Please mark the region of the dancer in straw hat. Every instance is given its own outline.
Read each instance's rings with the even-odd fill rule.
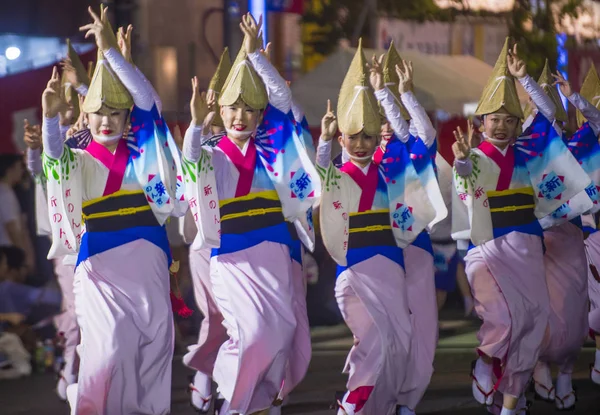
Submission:
[[[545,276],[543,250],[541,240],[543,230],[538,219],[549,216],[565,203],[585,190],[589,180],[568,150],[552,124],[553,114],[543,114],[541,108],[553,109],[550,99],[527,73],[525,63],[518,57],[516,45],[511,49],[507,39],[475,114],[483,116],[484,140],[477,148],[471,148],[472,126],[465,137],[459,129],[453,149],[455,156],[455,189],[459,200],[452,208],[468,210],[468,215],[455,215],[470,220],[453,222],[454,239],[469,238],[473,246],[466,257],[466,270],[476,303],[476,311],[483,323],[478,335],[480,340],[479,357],[473,368],[473,393],[476,400],[484,405],[493,405],[495,390],[501,395],[501,415],[512,415],[526,410],[523,394],[539,357],[550,314],[550,304]],[[523,114],[516,92],[515,77],[519,80],[540,110],[532,124],[522,136],[518,136],[519,124]],[[579,215],[592,206],[590,199]]]
[[[192,122],[184,139],[184,157],[186,193],[198,231],[191,249],[214,248],[209,269],[214,297],[222,315],[229,339],[220,348],[214,366],[213,376],[225,401],[218,412],[247,414],[267,412],[271,406],[281,404],[282,400],[304,375],[305,369],[287,366],[298,364],[304,367],[304,359],[296,359],[291,355],[297,352],[308,353],[295,347],[298,343],[309,344],[308,333],[300,334],[298,321],[307,313],[294,305],[295,292],[292,261],[295,247],[292,222],[301,217],[320,195],[320,183],[290,116],[291,94],[288,86],[259,50],[260,25],[249,15],[245,15],[240,26],[245,34],[244,44],[234,63],[219,97],[220,112],[227,136],[221,139],[215,148],[202,147],[203,137],[208,136],[214,113],[210,112],[206,97],[195,88],[192,100]]]
[[[399,394],[409,367],[412,329],[404,269],[404,258],[402,248],[407,247],[436,215],[412,162],[405,144],[394,138],[387,145],[381,164],[373,163],[373,156],[380,142],[381,117],[375,96],[369,84],[369,70],[360,44],[342,85],[338,103],[337,118],[333,113],[329,103],[327,112],[322,121],[322,130],[317,153],[317,166],[324,184],[320,210],[320,228],[326,248],[338,265],[336,296],[341,312],[356,341],[348,357],[345,372],[349,374],[346,393],[338,402],[338,414],[374,413],[383,414],[394,414],[399,401]],[[331,141],[337,132],[338,123],[342,135],[338,139],[350,158],[339,170],[330,161]],[[383,73],[375,71],[377,89],[383,89]]]
[[[135,69],[121,54],[104,8],[99,16],[89,9],[93,22],[82,27],[88,37],[94,35],[98,48],[98,61],[83,106],[93,139],[84,151],[65,147],[60,135],[57,114],[61,105],[56,68],[42,97],[44,169],[48,185],[48,204],[50,212],[53,242],[49,257],[78,252],[74,286],[76,312],[81,330],[79,381],[66,390],[73,414],[106,413],[123,413],[168,414],[170,409],[171,367],[173,348],[173,319],[169,297],[169,269],[170,255],[164,223],[171,214],[182,214],[186,207],[176,194],[178,156],[176,147],[156,107],[153,92]],[[127,124],[130,120],[134,139],[127,139]]]

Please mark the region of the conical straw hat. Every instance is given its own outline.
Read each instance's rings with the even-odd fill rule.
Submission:
[[[340,131],[347,135],[354,135],[364,130],[364,133],[371,136],[379,135],[381,130],[381,121],[377,101],[369,84],[368,75],[368,71],[365,58],[362,47],[362,40],[360,40],[358,48],[345,77],[341,87],[338,101],[337,112],[338,123]]]
[[[268,97],[265,85],[248,60],[243,45],[233,64],[225,81],[218,101],[221,106],[233,105],[241,98],[244,103],[254,109],[261,110],[267,107],[268,101]]]
[[[209,84],[208,90],[214,91],[218,98],[229,73],[231,69],[231,60],[230,60],[228,48],[226,47],[223,52],[216,70]],[[218,110],[216,113],[212,123],[214,126],[224,127],[223,121]]]
[[[520,104],[514,79],[508,70],[507,61],[509,42],[509,38],[507,38],[493,70],[492,74],[483,92],[475,113],[477,115],[484,115],[498,112],[501,108],[510,114],[521,119],[523,118],[523,112]]]
[[[105,60],[101,51],[99,51],[95,70],[83,104],[83,111],[87,113],[92,113],[97,112],[101,108],[103,104],[114,109],[130,109],[133,105],[133,100],[128,91],[111,68],[107,60]]]
[[[396,65],[399,65],[402,69],[402,60],[395,47],[393,41],[392,41],[383,62],[383,78],[385,86],[389,89],[394,97],[395,102],[399,106],[402,117],[406,120],[410,120],[411,118],[408,112],[400,100],[400,94],[398,89],[399,81],[399,77],[396,71]]]
[[[593,63],[592,63],[580,90],[580,95],[597,108],[600,108],[600,79]],[[586,119],[580,111],[577,111],[577,121],[580,128],[584,122],[588,121]]]
[[[554,79],[550,70],[549,66],[548,59],[546,59],[544,68],[540,77],[538,83],[544,90],[546,94],[550,97],[556,108],[555,118],[559,121],[564,122],[568,122],[568,116],[566,111],[563,105],[561,98],[557,89],[554,85]]]

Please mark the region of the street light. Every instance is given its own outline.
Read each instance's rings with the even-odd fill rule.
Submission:
[[[8,47],[5,51],[5,55],[8,60],[14,60],[18,58],[21,54],[21,52],[19,48],[14,46],[10,46],[12,47]]]

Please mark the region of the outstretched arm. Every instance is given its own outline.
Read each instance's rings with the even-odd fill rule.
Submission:
[[[581,112],[588,121],[595,134],[598,135],[600,132],[600,110],[584,98],[578,93],[574,93],[568,96],[568,100]]]
[[[243,46],[252,65],[265,84],[269,99],[270,104],[282,112],[286,114],[291,110],[292,102],[291,91],[286,82],[272,65],[264,54],[260,52],[260,39],[262,39],[262,35],[260,30],[262,25],[262,15],[258,23],[254,19],[249,12],[242,19],[240,27],[245,36]]]
[[[287,113],[292,109],[292,98],[291,91],[284,80],[278,72],[259,51],[256,51],[247,55],[254,68],[263,81],[266,87],[270,104],[282,112]]]
[[[386,88],[375,91],[375,96],[381,104],[392,129],[400,141],[407,142],[409,138],[409,125],[404,119],[401,114],[400,109],[394,100],[393,94]]]
[[[197,163],[200,159],[202,148],[202,143],[210,137],[210,127],[215,114],[209,110],[206,92],[200,93],[198,83],[197,77],[193,77],[192,82],[193,94],[191,99],[190,106],[192,118],[190,125],[186,131],[183,144],[183,154],[186,159],[192,162]]]
[[[331,142],[333,137],[337,132],[337,119],[331,108],[331,102],[329,99],[328,102],[327,111],[321,122],[321,134],[316,153],[316,162],[319,167],[326,169],[329,167],[331,160]]]
[[[108,22],[105,8],[101,8],[101,16],[96,15],[91,8],[87,8],[94,22],[80,28],[81,31],[87,31],[85,37],[94,36],[98,47],[101,51],[113,70],[132,96],[136,106],[143,110],[151,110],[154,104],[154,98],[151,90],[140,75],[121,53],[116,39]],[[96,65],[104,64],[101,59]]]
[[[43,148],[45,153],[52,158],[57,159],[61,157],[63,152],[63,141],[61,137],[59,118],[59,112],[65,104],[61,98],[60,87],[60,80],[56,66],[54,67],[52,76],[48,83],[46,88],[43,93],[42,98],[43,119],[42,126],[42,134]]]
[[[426,112],[416,98],[413,92],[413,66],[411,61],[402,61],[402,68],[398,64],[395,69],[399,78],[398,88],[401,95],[401,101],[409,113],[413,121],[416,128],[418,137],[425,143],[428,148],[432,146],[436,137],[436,131],[431,122]]]
[[[409,126],[403,118],[401,114],[400,109],[396,103],[393,95],[390,90],[385,87],[383,79],[383,68],[382,66],[383,56],[382,54],[378,60],[374,55],[370,67],[370,82],[375,92],[375,96],[381,104],[392,129],[398,138],[403,142],[408,141],[409,135]]]
[[[556,108],[553,102],[536,81],[527,74],[527,70],[525,62],[518,55],[518,48],[516,43],[511,51],[510,49],[507,58],[507,63],[509,71],[513,77],[517,78],[531,98],[538,109],[549,121],[553,122],[555,119]]]
[[[455,157],[454,164],[455,169],[458,175],[462,177],[467,177],[471,175],[473,166],[469,156],[471,151],[474,129],[471,121],[469,119],[468,123],[467,136],[464,135],[461,128],[459,126],[454,133],[456,140],[452,147],[453,152]]]
[[[402,102],[406,108],[415,124],[418,136],[425,144],[428,148],[432,146],[435,140],[437,133],[431,122],[431,121],[425,110],[418,101],[412,91],[407,92],[402,94],[401,97]]]

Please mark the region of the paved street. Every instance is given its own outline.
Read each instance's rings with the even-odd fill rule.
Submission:
[[[475,405],[471,396],[469,373],[470,363],[474,358],[475,333],[476,325],[458,320],[442,321],[439,345],[435,363],[436,370],[429,389],[418,410],[419,414],[445,415],[456,414],[487,414],[486,410]],[[341,326],[317,328],[313,330],[313,358],[306,380],[293,392],[289,404],[283,409],[283,414],[294,415],[306,414],[317,415],[331,415],[335,413],[328,408],[332,402],[335,391],[344,389],[345,377],[340,372],[352,340],[346,328]],[[21,380],[0,382],[0,415],[30,414],[43,415],[68,415],[68,406],[58,401],[53,391],[55,379],[50,375],[37,375]],[[600,414],[600,388],[596,387],[588,380],[589,364],[592,360],[594,350],[588,346],[583,352],[576,369],[575,382],[579,395],[576,414]],[[196,413],[189,407],[186,391],[187,376],[192,373],[183,367],[180,356],[175,359],[173,370],[173,396],[172,415],[192,415]],[[534,415],[557,413],[552,405],[537,401],[530,412]]]

